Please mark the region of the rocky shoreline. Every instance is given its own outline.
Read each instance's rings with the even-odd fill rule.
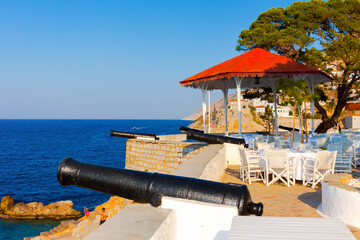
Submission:
[[[80,212],[74,209],[73,208],[73,201],[62,201],[51,203],[48,205],[44,206],[44,204],[40,202],[32,202],[28,203],[20,202],[15,204],[13,198],[9,196],[6,196],[2,198],[0,205],[0,217],[4,218],[23,219],[61,219],[78,218],[82,216]]]
[[[105,208],[109,219],[131,203],[132,201],[116,196],[112,196],[108,201],[96,207],[94,211],[90,212],[88,216],[84,216],[77,220],[64,221],[58,226],[46,232],[40,233],[40,236],[29,237],[25,237],[24,240],[37,240],[62,239],[66,240],[75,239],[82,239],[89,234],[99,227],[100,216],[98,214],[103,207]]]

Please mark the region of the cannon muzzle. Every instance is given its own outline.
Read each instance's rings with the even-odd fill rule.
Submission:
[[[199,141],[204,142],[206,142],[210,144],[222,144],[227,143],[243,145],[244,147],[248,148],[248,145],[245,140],[241,138],[237,138],[224,136],[212,134],[206,134],[202,132],[197,130],[195,131],[191,130],[187,130],[187,139],[190,140],[190,139]]]
[[[162,196],[186,199],[218,204],[237,206],[239,215],[247,215],[254,214],[261,217],[263,210],[263,203],[253,203],[246,185],[242,185],[230,183],[227,184],[223,183],[179,176],[156,173],[151,173],[139,171],[106,167],[81,163],[69,157],[62,160],[58,168],[57,174],[57,178],[60,184],[64,186],[74,185],[126,198],[142,203],[150,203],[154,206],[160,206]]]

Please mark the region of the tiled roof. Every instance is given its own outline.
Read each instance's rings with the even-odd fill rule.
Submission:
[[[345,106],[345,110],[349,111],[356,110],[360,110],[360,103],[349,103]]]

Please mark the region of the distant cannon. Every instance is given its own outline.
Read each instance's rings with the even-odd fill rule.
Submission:
[[[246,185],[242,185],[229,183],[228,184],[192,178],[156,173],[152,173],[123,169],[118,169],[82,163],[81,163],[69,157],[62,160],[57,171],[57,178],[59,183],[64,186],[74,185],[126,198],[142,203],[150,203],[156,207],[161,205],[162,197],[165,196],[193,200],[210,203],[228,205],[237,207],[239,215],[247,215],[254,214],[261,217],[263,210],[263,203],[253,203]]]
[[[212,144],[219,144],[230,143],[235,144],[244,145],[244,147],[248,148],[248,145],[245,140],[240,138],[236,138],[218,135],[212,134],[206,134],[199,131],[188,130],[187,133],[187,139],[190,140],[190,139],[195,140]]]
[[[204,133],[204,131],[199,130],[186,127],[182,126],[180,126],[180,130],[183,132],[193,131],[194,132]]]
[[[110,136],[120,137],[134,139],[143,139],[148,140],[146,139],[153,140],[159,140],[159,138],[154,134],[137,133],[127,132],[123,132],[111,130],[110,132]]]
[[[279,124],[279,128],[282,129],[289,131],[293,131],[293,128],[280,125]],[[294,130],[298,132],[299,132],[299,129],[295,128]]]

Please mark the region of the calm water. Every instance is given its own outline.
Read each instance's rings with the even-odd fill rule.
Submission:
[[[159,135],[180,133],[179,126],[190,124],[190,121],[174,120],[0,120],[0,197],[8,195],[13,196],[16,202],[27,202],[38,201],[47,204],[57,201],[70,200],[74,202],[74,208],[82,212],[85,205],[92,211],[94,206],[101,204],[109,199],[109,195],[77,187],[63,187],[57,182],[56,173],[59,162],[64,158],[70,156],[76,160],[88,163],[118,168],[124,168],[125,162],[126,139],[109,136],[111,130],[115,130],[131,132],[152,133]],[[5,219],[0,219],[0,239],[22,239],[23,237],[39,235],[40,232],[48,230],[59,224],[59,221],[46,220],[26,221],[21,221]]]

